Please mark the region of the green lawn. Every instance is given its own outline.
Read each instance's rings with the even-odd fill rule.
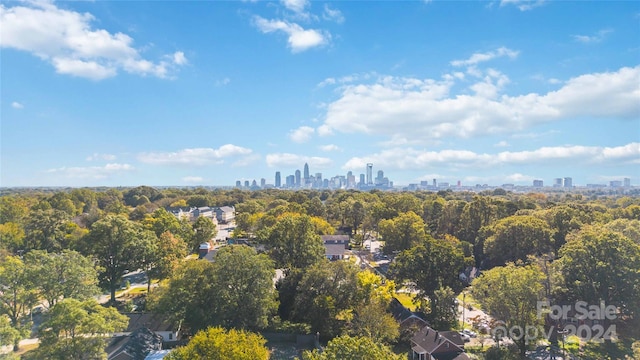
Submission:
[[[415,311],[416,310],[416,306],[413,302],[413,296],[410,294],[402,292],[396,292],[395,297],[399,300],[402,305],[411,311]]]

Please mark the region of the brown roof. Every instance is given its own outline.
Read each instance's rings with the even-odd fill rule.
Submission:
[[[411,347],[418,353],[434,354],[439,353],[463,352],[464,350],[439,332],[427,326],[425,326],[412,337],[411,342],[415,345]]]
[[[442,331],[441,334],[455,344],[463,348],[465,343],[463,338],[461,337],[459,332],[453,331]]]

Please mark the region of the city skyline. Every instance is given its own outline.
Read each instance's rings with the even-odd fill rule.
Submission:
[[[629,178],[634,186],[640,185],[640,5],[636,2],[556,2],[511,0],[479,2],[411,1],[399,2],[309,1],[305,0],[261,1],[64,2],[39,0],[19,2],[0,0],[2,95],[1,99],[0,186],[233,186],[237,179],[274,182],[274,171],[282,171],[282,181],[308,163],[311,176],[318,172],[328,177],[353,171],[357,177],[364,172],[366,182],[372,182],[377,173],[367,174],[367,163],[373,163],[400,187],[435,180],[452,184],[530,185],[539,178],[550,186],[556,178],[572,177],[574,185],[604,184]]]
[[[258,187],[256,178],[250,179],[236,180],[235,186],[243,188],[264,188],[269,187],[293,189],[317,189],[321,188],[334,189],[342,188],[367,190],[376,189],[391,189],[395,186],[389,178],[384,176],[384,170],[381,169],[377,171],[375,182],[371,175],[373,164],[369,163],[366,168],[366,173],[360,173],[359,176],[354,175],[353,171],[349,171],[344,175],[337,174],[326,178],[319,172],[311,175],[310,169],[308,163],[304,163],[302,174],[298,168],[293,174],[284,176],[286,182],[282,182],[283,175],[281,171],[276,171],[274,175],[274,183],[268,183],[265,177],[260,178],[260,186]]]

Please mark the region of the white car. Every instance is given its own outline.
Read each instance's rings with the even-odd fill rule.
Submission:
[[[462,333],[466,334],[467,335],[472,338],[473,338],[477,337],[477,333],[475,333],[475,332],[468,329],[464,329],[463,331],[462,329]]]
[[[465,342],[469,342],[471,338],[469,338],[471,337],[463,332],[459,332],[459,334],[464,341]]]

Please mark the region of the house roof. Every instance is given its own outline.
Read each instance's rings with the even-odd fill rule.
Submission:
[[[455,344],[461,347],[464,347],[465,342],[464,341],[458,332],[454,331],[442,331],[441,334]]]
[[[129,335],[125,336],[114,337],[106,349],[106,353],[108,354],[108,360],[130,360],[139,359],[145,356],[149,351],[160,350],[162,346],[162,337],[154,333],[147,328],[138,328]]]
[[[325,255],[328,256],[344,256],[346,252],[346,249],[344,245],[340,244],[325,244]]]
[[[325,244],[348,244],[349,242],[349,236],[347,235],[321,235],[321,238]]]
[[[218,209],[223,212],[233,212],[235,211],[234,207],[226,206],[221,206],[223,207],[219,207]]]
[[[411,341],[413,345],[412,348],[416,353],[434,355],[437,353],[459,353],[465,351],[460,347],[443,335],[438,331],[433,329],[428,326],[425,326],[412,337]]]
[[[402,305],[397,298],[393,297],[388,309],[391,314],[398,323],[399,323],[401,330],[412,328],[420,329],[428,325],[428,322],[418,315],[420,314],[411,311]]]
[[[138,329],[143,328],[147,328],[155,332],[164,331],[178,331],[178,326],[168,321],[166,317],[162,315],[158,314],[148,313],[125,313],[125,315],[129,317],[129,323],[126,332],[132,332]]]

